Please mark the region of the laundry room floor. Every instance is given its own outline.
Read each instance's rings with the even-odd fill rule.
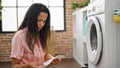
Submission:
[[[60,64],[52,65],[51,65],[46,68],[83,68],[73,59],[64,59]]]
[[[46,68],[83,68],[73,59],[63,59],[61,63],[60,64],[50,65]],[[0,62],[0,68],[12,68],[11,62],[10,61],[8,62]]]

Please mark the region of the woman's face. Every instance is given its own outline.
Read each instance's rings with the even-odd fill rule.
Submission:
[[[48,14],[44,12],[42,12],[38,15],[37,20],[37,24],[39,32],[45,24],[48,16]]]

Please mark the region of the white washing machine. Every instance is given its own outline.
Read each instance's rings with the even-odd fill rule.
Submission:
[[[87,23],[85,19],[87,15],[87,7],[84,7],[84,8],[74,11],[72,15],[73,19],[72,17],[73,21],[73,56],[76,61],[82,66],[80,67],[86,67],[86,64],[88,64],[88,59],[87,61],[88,57],[87,55],[86,40],[86,31]]]
[[[88,58],[89,62],[88,63],[88,68],[120,68],[120,57],[119,59],[120,55],[119,53],[120,51],[120,26],[117,24],[113,22],[113,16],[114,10],[118,8],[119,3],[120,5],[120,0],[97,0],[93,2],[88,5],[88,14],[87,12],[88,20],[88,31],[87,38],[88,42],[87,44]]]

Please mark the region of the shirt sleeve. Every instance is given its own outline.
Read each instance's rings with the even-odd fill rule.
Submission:
[[[22,58],[24,51],[22,45],[22,40],[20,36],[21,35],[16,34],[18,35],[14,35],[13,39],[12,37],[11,50],[11,58],[15,58],[20,60]]]

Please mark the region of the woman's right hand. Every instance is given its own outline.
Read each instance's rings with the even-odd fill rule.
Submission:
[[[20,60],[16,59],[17,58],[12,58],[12,68],[45,68],[44,65],[41,65],[36,62],[30,62],[27,64],[20,64]]]
[[[45,68],[45,66],[43,65],[39,65],[35,62],[30,62],[29,64],[28,62],[29,68]]]
[[[28,65],[29,68],[40,68],[39,65],[38,66],[36,62],[29,62]]]

